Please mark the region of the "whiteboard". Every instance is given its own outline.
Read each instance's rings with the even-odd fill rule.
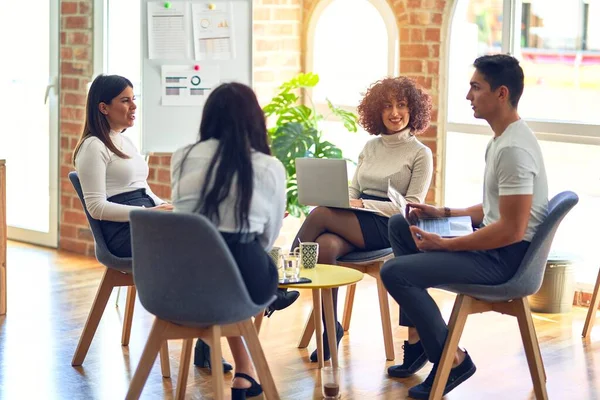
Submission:
[[[164,105],[164,96],[163,69],[173,66],[208,71],[218,70],[219,82],[235,81],[252,86],[252,0],[176,1],[169,2],[141,0],[141,83],[140,94],[142,119],[141,124],[141,150],[142,154],[161,153],[171,153],[179,148],[197,141],[203,107],[199,105]],[[230,7],[232,57],[225,60],[196,60],[193,31],[193,3],[203,6],[210,3],[212,7]],[[189,32],[187,36],[187,56],[176,58],[149,58],[150,53],[148,28],[149,22],[148,9],[150,4],[151,9],[168,4],[175,9],[185,7],[187,11],[185,22]]]

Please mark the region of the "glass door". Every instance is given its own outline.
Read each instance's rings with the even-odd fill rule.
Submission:
[[[7,221],[9,238],[53,247],[57,247],[58,183],[58,75],[59,53],[59,0],[48,0],[35,3],[36,12],[24,12],[22,1],[3,2],[0,22],[0,53],[7,56],[0,64],[0,107],[3,123],[2,133],[0,137],[0,159],[6,159],[7,183]]]

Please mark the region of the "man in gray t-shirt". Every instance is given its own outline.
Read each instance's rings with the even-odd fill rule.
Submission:
[[[409,328],[408,341],[404,341],[404,364],[389,367],[388,374],[393,377],[405,378],[412,375],[430,361],[435,364],[439,363],[448,332],[447,327],[436,304],[426,289],[446,284],[472,284],[495,285],[508,281],[518,268],[538,227],[547,215],[548,199],[548,185],[541,149],[534,135],[525,122],[520,119],[517,108],[524,86],[524,76],[518,60],[508,55],[482,56],[473,62],[475,68],[467,97],[471,104],[475,118],[485,119],[495,133],[486,150],[486,165],[484,173],[483,203],[463,209],[453,209],[420,204],[409,204],[412,209],[406,219],[401,215],[393,216],[389,222],[390,241],[396,257],[385,263],[381,271],[381,277],[386,288],[401,307],[400,324]],[[479,229],[465,236],[446,239],[408,224],[423,216],[433,217],[468,216]],[[459,349],[455,354],[453,366],[444,393],[448,392],[474,374],[476,368],[467,352]],[[409,389],[410,398],[428,399],[437,368],[433,368],[426,381]]]

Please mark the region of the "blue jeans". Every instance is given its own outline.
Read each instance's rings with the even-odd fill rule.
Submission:
[[[409,228],[409,224],[403,216],[398,214],[389,219],[389,236],[395,258],[386,262],[381,271],[381,278],[387,290],[401,307],[400,325],[416,328],[429,360],[434,363],[439,362],[448,333],[448,329],[437,305],[426,289],[447,284],[471,284],[496,285],[508,281],[516,272],[529,246],[529,242],[523,241],[501,248],[483,251],[437,252],[420,252],[413,241]]]

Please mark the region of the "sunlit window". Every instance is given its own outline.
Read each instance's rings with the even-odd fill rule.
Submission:
[[[308,68],[319,75],[320,82],[313,92],[312,97],[318,111],[327,116],[328,112],[325,103],[326,99],[355,113],[356,108],[367,88],[374,82],[387,76],[396,75],[398,34],[393,12],[385,0],[333,0],[313,13],[308,36]],[[346,158],[356,161],[365,143],[373,137],[359,128],[359,133],[348,133],[340,121],[330,118],[320,124],[326,139],[340,147]],[[355,167],[349,166],[349,176],[353,175]]]
[[[137,100],[136,120],[134,127],[127,129],[125,134],[132,139],[138,149],[141,150],[141,127],[142,117],[141,98],[142,92],[140,59],[141,61],[140,36],[140,2],[133,0],[105,0],[107,7],[107,15],[106,28],[107,32],[106,55],[106,73],[124,76],[132,82]]]
[[[360,100],[361,96],[369,84],[388,75],[388,35],[384,21],[379,11],[368,0],[335,0],[328,5],[318,17],[314,35],[313,72],[319,74],[321,81],[314,92],[314,100],[318,102],[324,102],[326,97],[336,104],[351,106],[355,107]]]

